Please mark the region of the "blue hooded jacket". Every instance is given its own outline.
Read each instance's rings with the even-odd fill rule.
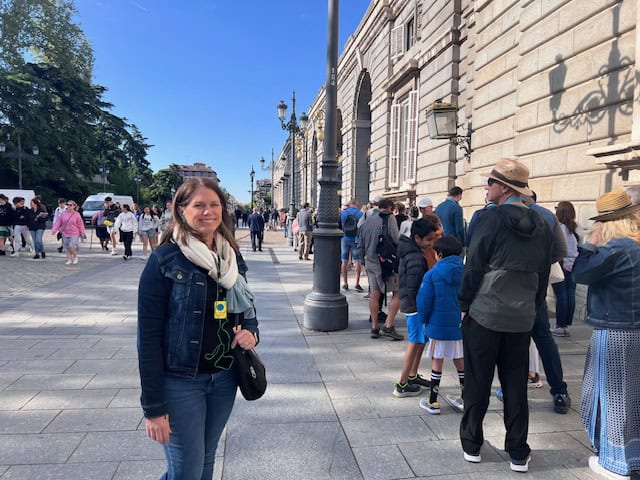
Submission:
[[[458,256],[453,255],[439,260],[424,276],[417,297],[418,312],[422,321],[426,326],[426,336],[431,339],[438,340],[462,340],[461,323],[461,312],[458,301],[458,293],[461,283],[463,267],[462,259]]]

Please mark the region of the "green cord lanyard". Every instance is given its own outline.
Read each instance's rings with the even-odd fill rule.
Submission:
[[[227,320],[227,301],[226,297],[222,300],[220,300],[219,295],[220,281],[221,277],[220,270],[220,260],[219,256],[215,253],[215,257],[217,268],[217,275],[218,279],[216,289],[216,299],[214,303],[214,319],[219,320]]]

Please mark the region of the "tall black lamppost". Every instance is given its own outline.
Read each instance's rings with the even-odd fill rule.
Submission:
[[[274,164],[275,166],[274,157],[274,151],[272,148],[272,156],[270,164],[265,165],[265,161],[264,157],[261,157],[260,160],[261,167],[263,171],[270,171],[271,175],[271,208],[275,208],[274,197]]]
[[[102,178],[103,188],[103,192],[105,192],[106,186],[106,179],[110,172],[109,168],[108,168],[104,165],[102,166],[101,166],[99,170],[101,174]]]
[[[338,0],[328,0],[328,18],[327,74],[325,88],[325,135],[323,147],[322,174],[319,181],[320,189],[318,228],[313,231],[314,246],[313,291],[305,297],[303,325],[308,329],[324,331],[333,331],[348,328],[348,304],[339,289],[340,273],[340,241],[343,233],[338,228],[338,215],[340,203],[337,193],[341,182],[338,176],[338,165],[336,160],[337,142],[337,74],[338,42]]]
[[[133,178],[136,184],[136,203],[140,204],[139,203],[139,185],[142,179],[141,177],[137,176]]]
[[[15,133],[17,138],[17,145],[18,167],[18,183],[19,189],[23,189],[22,162],[22,148],[20,131],[16,129]],[[39,155],[39,147],[33,145],[32,150],[32,154],[35,156]],[[7,146],[3,143],[0,143],[0,153],[5,152]],[[6,136],[9,138],[9,135]]]
[[[291,152],[291,158],[290,177],[291,175],[290,186],[289,231],[289,245],[293,247],[293,234],[291,226],[295,217],[295,162],[296,158],[295,149],[295,135],[304,132],[307,126],[308,117],[304,111],[300,117],[300,122],[298,126],[295,111],[295,90],[292,97],[292,112],[289,122],[285,124],[287,109],[287,105],[281,100],[277,107],[279,117],[283,130],[289,131],[289,137]]]
[[[253,211],[254,205],[254,182],[255,172],[252,165],[251,173],[250,171],[251,187],[251,208]]]

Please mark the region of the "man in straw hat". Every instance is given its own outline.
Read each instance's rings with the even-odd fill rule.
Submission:
[[[527,443],[528,421],[527,382],[530,335],[536,315],[536,307],[545,297],[551,259],[551,231],[540,214],[526,206],[521,196],[532,196],[528,186],[529,170],[520,162],[504,158],[499,160],[487,177],[487,200],[497,205],[477,220],[463,275],[459,298],[463,318],[462,325],[465,365],[464,412],[460,427],[460,434],[465,460],[476,463],[481,461],[480,449],[484,441],[482,423],[488,407],[494,370],[496,365],[503,389],[505,424],[507,428],[505,449],[511,458],[510,467],[512,471],[527,472],[531,449]]]

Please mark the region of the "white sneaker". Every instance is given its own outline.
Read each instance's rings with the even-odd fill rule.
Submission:
[[[465,411],[464,410],[464,404],[463,399],[454,395],[453,395],[448,394],[444,395],[445,399],[452,407],[461,412]]]
[[[72,263],[72,261],[71,260],[67,260],[65,263],[65,265],[71,265]]]
[[[72,265],[73,263],[74,265],[78,263],[78,258],[79,257],[75,256],[72,261]]]
[[[12,257],[16,257],[19,256],[19,253],[15,251],[11,254]]]
[[[465,461],[473,463],[480,463],[481,461],[481,456],[479,453],[474,455],[463,451]]]
[[[530,455],[526,459],[522,460],[517,460],[511,459],[510,464],[510,469],[515,472],[525,473],[528,472],[528,465],[531,459]]]
[[[427,412],[431,414],[436,415],[440,414],[440,407],[438,402],[436,401],[432,403],[431,402],[430,403],[428,398],[422,398],[419,403],[420,407],[427,411]]]
[[[118,254],[116,249],[112,249],[111,251],[111,255],[114,256],[118,255]]]

